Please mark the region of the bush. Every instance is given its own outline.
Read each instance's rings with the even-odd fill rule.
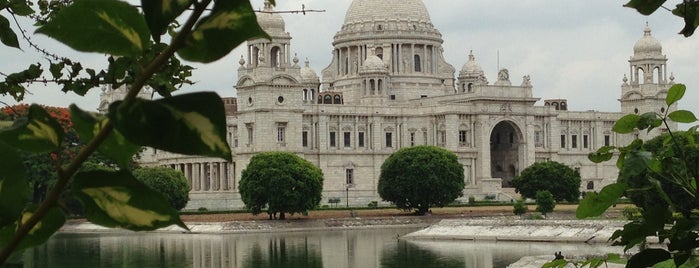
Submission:
[[[476,201],[474,196],[470,196],[468,199],[468,204],[471,205],[475,205]]]
[[[626,207],[622,210],[622,214],[626,220],[635,221],[643,219],[642,214],[642,209],[637,207]]]
[[[545,217],[547,213],[553,212],[553,211],[555,207],[555,201],[553,195],[548,191],[544,190],[542,191],[538,191],[536,194],[536,205],[537,203],[536,211],[542,213]]]
[[[520,216],[524,214],[528,211],[528,207],[524,202],[523,200],[518,200],[520,201],[515,202],[513,206],[513,213],[516,215],[520,215]]]
[[[247,167],[242,173],[239,190],[242,199],[245,204],[255,215],[260,213],[266,207],[271,219],[279,212],[279,219],[285,219],[285,213],[301,213],[319,206],[323,185],[323,175],[321,170],[310,162],[292,153],[286,152],[268,152],[254,155]]]
[[[208,210],[208,209],[204,207],[200,207],[196,210],[199,212],[207,212]]]
[[[190,187],[186,178],[182,172],[170,168],[158,167],[144,167],[133,170],[133,175],[134,177],[145,184],[152,189],[163,194],[169,203],[174,209],[179,210],[185,207],[189,200],[189,193]]]
[[[416,146],[399,150],[388,157],[381,167],[381,172],[378,184],[378,192],[382,199],[392,202],[400,209],[408,210],[415,209],[417,214],[423,215],[433,206],[443,207],[461,196],[465,185],[463,167],[459,162],[455,154],[439,147],[431,146]]]
[[[378,206],[378,202],[376,201],[372,201],[368,203],[368,207],[371,208],[377,208]]]
[[[512,180],[512,184],[518,193],[527,198],[536,198],[537,191],[546,190],[554,195],[554,199],[558,202],[565,200],[572,202],[578,201],[580,194],[579,188],[581,183],[580,174],[566,165],[553,161],[547,161],[545,162],[537,162],[523,170],[521,174]]]

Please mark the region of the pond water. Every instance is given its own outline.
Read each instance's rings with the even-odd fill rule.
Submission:
[[[551,243],[476,242],[468,241],[411,241],[397,240],[399,236],[415,231],[417,228],[390,228],[332,231],[256,233],[248,234],[183,234],[161,233],[137,233],[57,234],[44,245],[26,252],[24,258],[24,267],[213,267],[339,267],[442,267],[495,268],[504,267],[526,255],[552,255],[557,251],[570,254],[605,253],[619,250],[605,246],[578,244]]]

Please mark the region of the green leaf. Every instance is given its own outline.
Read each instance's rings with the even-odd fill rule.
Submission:
[[[617,148],[613,146],[604,146],[599,149],[595,152],[588,154],[588,159],[593,162],[595,163],[599,163],[604,162],[610,160],[613,156],[613,150]]]
[[[695,115],[690,111],[686,110],[678,110],[670,113],[668,116],[670,119],[676,122],[683,123],[692,123],[697,121],[697,119]]]
[[[37,29],[37,33],[45,34],[79,51],[90,52],[98,52],[124,56],[141,54],[150,45],[149,38],[149,32],[144,18],[137,9],[126,2],[118,1],[88,0],[83,0],[75,2],[60,10],[56,16],[46,24]]]
[[[150,101],[138,99],[130,103],[118,101],[110,105],[108,115],[114,124],[115,128],[121,132],[128,140],[136,144],[182,154],[219,157],[231,161],[232,157],[230,147],[227,143],[225,113],[221,98],[216,93],[208,92],[201,92],[176,96],[155,101]]]
[[[627,188],[627,185],[623,183],[614,183],[604,187],[599,194],[592,192],[588,192],[583,200],[581,200],[576,211],[576,217],[580,219],[598,216],[605,212],[608,208],[617,202]]]
[[[676,8],[671,12],[675,15],[683,18],[685,24],[684,28],[679,32],[686,37],[692,36],[699,24],[699,3],[695,1],[682,1],[682,3],[676,5]]]
[[[126,168],[132,163],[134,155],[139,151],[140,147],[129,142],[124,137],[118,130],[114,129],[105,141],[98,147],[98,151],[113,160],[122,168]],[[95,135],[101,131],[103,127],[109,120],[103,116],[86,112],[82,110],[74,104],[70,106],[71,116],[75,129],[78,133],[81,140],[86,143],[93,139]]]
[[[18,48],[20,48],[19,45],[18,39],[15,33],[14,32],[10,27],[10,23],[8,19],[3,16],[0,15],[0,42],[1,42],[7,46]]]
[[[638,12],[644,15],[649,15],[656,11],[666,0],[633,0],[629,1],[624,7],[628,7],[636,9]]]
[[[12,126],[0,131],[0,139],[10,145],[17,148],[28,151],[38,153],[53,151],[59,149],[64,135],[63,127],[40,106],[36,104],[32,104],[29,109],[28,116],[16,120]]]
[[[634,255],[630,258],[628,263],[626,267],[633,268],[638,267],[642,268],[649,267],[653,266],[655,264],[671,258],[671,254],[667,251],[663,249],[646,249]]]
[[[192,1],[188,0],[142,0],[141,4],[148,26],[150,29],[152,37],[156,43],[160,43],[160,36],[166,33],[167,27],[185,10],[191,5]]]
[[[22,16],[26,16],[34,13],[34,10],[28,5],[28,1],[24,0],[10,0],[10,8],[14,14]]]
[[[186,41],[185,47],[178,51],[180,57],[186,60],[200,62],[213,62],[223,57],[240,44],[249,39],[256,38],[270,38],[260,27],[249,1],[215,1],[212,13],[208,16],[201,19],[196,26],[191,35]]]
[[[3,170],[0,173],[0,226],[5,226],[17,220],[20,214],[23,210],[29,199],[30,191],[29,184],[27,178],[25,167],[19,153],[13,148],[0,141],[0,170]]]
[[[622,134],[630,133],[631,132],[637,127],[638,123],[641,118],[639,115],[633,114],[629,114],[619,119],[615,124],[612,129],[612,131]]]
[[[16,251],[40,245],[44,243],[57,231],[65,224],[65,216],[60,208],[53,206],[29,232],[27,236],[23,239],[15,250]],[[0,230],[0,245],[4,245],[7,244],[14,234],[18,226],[17,221],[13,224],[5,227]],[[26,222],[33,214],[36,209],[36,206],[31,209],[22,213],[22,217],[21,218],[22,222]]]
[[[65,66],[65,62],[61,62],[56,64],[52,63],[51,62],[50,67],[49,69],[54,79],[58,79],[62,77],[63,75],[62,70],[63,70]]]
[[[136,179],[127,171],[122,170],[117,172],[103,171],[96,171],[80,172],[76,174],[73,186],[73,191],[79,199],[83,202],[87,219],[96,224],[108,227],[119,227],[135,231],[153,230],[175,224],[188,230],[187,226],[181,221],[176,210],[172,208],[162,194],[153,190]]]
[[[557,259],[559,260],[554,260],[550,262],[546,263],[541,267],[544,268],[559,268],[566,267],[566,264],[567,266],[569,262],[567,260],[563,259]]]
[[[675,103],[681,99],[684,95],[686,90],[686,86],[683,84],[674,84],[668,91],[666,98],[666,104],[669,106]]]

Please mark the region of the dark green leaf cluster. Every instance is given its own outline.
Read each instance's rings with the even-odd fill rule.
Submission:
[[[442,207],[452,202],[457,198],[463,195],[463,190],[465,186],[463,166],[459,163],[455,154],[442,148],[431,146],[416,146],[399,150],[388,157],[382,165],[378,186],[379,195],[384,200],[394,203],[398,208],[408,210],[415,209],[417,214],[425,214],[433,206]]]
[[[190,186],[184,174],[180,171],[169,168],[159,167],[144,167],[133,170],[133,175],[134,177],[152,189],[164,195],[171,207],[176,210],[180,210],[185,207],[189,200],[189,194]]]
[[[513,213],[516,215],[522,215],[528,212],[528,207],[525,203],[524,200],[519,200],[513,204]]]
[[[679,33],[682,34],[686,37],[693,35],[699,25],[699,2],[691,0],[685,0],[675,6],[671,13],[683,19],[685,26]],[[660,8],[667,0],[631,0],[624,6],[636,9],[640,13],[644,15],[650,15]]]
[[[535,196],[536,200],[537,208],[536,206],[536,211],[542,213],[544,216],[548,213],[553,212],[556,203],[554,199],[554,195],[550,192],[547,190],[543,190],[541,191],[537,191]]]
[[[562,201],[566,200],[570,202],[576,202],[580,195],[580,182],[581,184],[580,174],[573,169],[561,163],[553,161],[547,161],[545,162],[537,162],[526,168],[522,171],[520,175],[514,178],[511,183],[517,191],[524,197],[535,199],[537,191],[546,190],[553,194],[556,201]]]
[[[246,169],[243,170],[239,188],[241,198],[247,207],[255,215],[260,213],[266,208],[271,217],[280,212],[280,219],[284,218],[286,213],[300,213],[305,212],[318,206],[320,202],[323,185],[323,175],[321,169],[304,159],[292,153],[286,152],[268,152],[258,154],[252,157]]]
[[[617,164],[620,170],[616,183],[604,187],[599,194],[589,193],[580,204],[576,213],[579,218],[598,216],[623,196],[628,197],[641,211],[641,216],[625,225],[623,229],[616,231],[610,239],[617,245],[622,245],[627,250],[645,243],[648,237],[656,237],[662,242],[667,243],[667,249],[644,249],[629,260],[627,267],[648,267],[657,264],[663,267],[695,267],[699,260],[695,250],[699,247],[699,235],[696,228],[699,224],[699,191],[696,186],[699,176],[699,146],[696,142],[699,137],[695,126],[686,131],[669,131],[665,134],[645,142],[637,139],[626,147],[604,147],[589,156],[593,162],[609,161],[614,155],[618,155]],[[694,124],[697,120],[693,113],[688,111],[667,109],[664,114],[633,116],[626,116],[618,121],[613,128],[617,133],[629,133],[636,130],[652,129],[672,121]],[[670,107],[683,97],[685,90],[684,84],[671,86],[666,97],[666,104]]]

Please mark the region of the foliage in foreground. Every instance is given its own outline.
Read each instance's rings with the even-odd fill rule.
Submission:
[[[52,167],[57,179],[40,204],[30,199],[28,172],[21,159],[24,154],[49,154],[66,151],[67,136],[59,121],[38,105],[28,106],[26,115],[15,120],[11,126],[0,129],[0,243],[0,265],[13,255],[18,257],[22,250],[43,243],[65,223],[65,214],[58,201],[70,186],[70,193],[79,198],[84,206],[86,219],[96,224],[133,230],[151,230],[175,224],[187,229],[178,214],[163,197],[136,179],[127,168],[141,145],[175,153],[216,157],[231,161],[231,152],[226,140],[226,127],[223,103],[216,93],[195,93],[173,96],[172,92],[191,81],[186,80],[193,68],[181,65],[175,54],[188,61],[207,62],[218,60],[247,39],[269,37],[259,26],[249,1],[141,1],[139,9],[124,1],[85,0],[75,1],[0,1],[0,42],[9,47],[20,48],[17,36],[5,15],[30,17],[37,22],[35,33],[48,36],[78,51],[106,54],[109,67],[103,70],[84,68],[80,63],[40,50],[49,62],[47,75],[41,63],[29,65],[26,70],[5,75],[5,81],[0,81],[0,93],[21,101],[26,92],[26,85],[35,82],[59,84],[63,91],[84,95],[91,89],[102,86],[118,87],[128,85],[129,91],[123,101],[112,103],[105,116],[88,113],[74,105],[70,106],[70,116],[81,142],[85,144],[70,160]],[[119,166],[119,171],[80,169],[94,152],[99,152]],[[138,94],[146,84],[164,98],[154,101],[137,99]],[[161,43],[161,36],[170,34],[169,43]]]
[[[442,207],[449,204],[462,195],[465,185],[463,168],[454,153],[435,146],[417,146],[401,149],[389,156],[382,165],[378,186],[378,192],[382,199],[393,203],[400,209],[408,210],[415,209],[417,214],[422,215],[428,212],[430,207],[435,206]]]
[[[570,202],[576,202],[579,198],[580,192],[579,188],[581,183],[580,174],[573,169],[561,163],[554,161],[536,162],[523,170],[520,175],[514,178],[511,183],[517,191],[524,197],[534,199],[538,191],[545,190],[553,194],[554,199],[559,202],[566,200]]]
[[[318,206],[321,200],[323,184],[323,175],[321,169],[304,159],[290,152],[268,152],[258,154],[252,157],[249,164],[242,172],[239,189],[242,200],[254,215],[260,214],[265,207],[272,219],[279,212],[279,219],[285,219],[285,213],[303,213]]]
[[[641,246],[641,251],[630,258],[627,267],[695,267],[699,261],[696,251],[699,246],[699,233],[695,226],[699,226],[699,218],[695,213],[699,207],[697,186],[699,146],[696,142],[696,126],[684,132],[671,132],[647,142],[637,139],[625,147],[604,147],[589,155],[590,160],[597,163],[610,160],[618,153],[617,165],[620,169],[617,182],[604,187],[599,194],[590,192],[581,203],[576,213],[579,218],[594,217],[602,214],[622,196],[627,196],[642,210],[641,215],[624,226],[622,230],[616,231],[610,239],[614,245],[624,246],[625,251],[637,246]],[[684,123],[693,123],[698,120],[691,111],[681,110],[672,111],[668,108],[663,114],[647,113],[642,115],[630,114],[619,119],[612,130],[623,135],[637,130],[648,131],[666,125],[669,120]],[[670,107],[682,98],[686,89],[684,85],[678,84],[671,87],[667,93],[666,104]],[[654,236],[662,243],[667,243],[667,249],[645,247],[646,241]]]
[[[172,207],[176,210],[180,210],[185,207],[189,200],[189,194],[190,186],[187,179],[181,171],[163,167],[144,167],[133,170],[134,177],[152,189],[163,195],[170,205]]]

